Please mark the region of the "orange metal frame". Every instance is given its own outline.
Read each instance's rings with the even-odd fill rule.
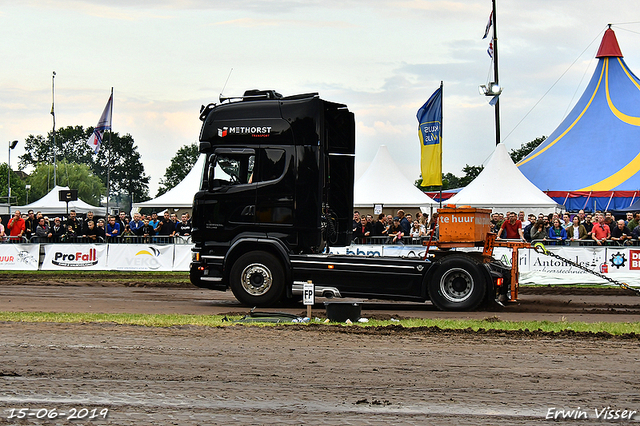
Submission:
[[[530,248],[531,244],[527,242],[496,240],[497,234],[490,232],[490,209],[479,209],[467,207],[456,208],[452,207],[438,209],[439,217],[438,223],[440,231],[439,241],[435,242],[436,247],[443,249],[458,247],[483,247],[483,256],[487,259],[493,256],[493,247],[507,247],[512,249],[512,260],[510,294],[510,301],[517,302],[519,287],[518,275],[519,276],[518,252],[519,248]],[[426,258],[431,242],[431,238],[427,246]]]
[[[519,283],[518,279],[519,273],[519,261],[518,250],[522,248],[530,248],[531,244],[527,242],[509,241],[495,241],[493,246],[502,247],[507,247],[512,249],[511,285],[510,292],[510,301],[513,302],[517,301],[519,288]]]

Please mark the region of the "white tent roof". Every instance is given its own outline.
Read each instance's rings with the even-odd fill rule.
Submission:
[[[133,210],[148,207],[160,209],[169,208],[192,208],[194,196],[199,189],[201,180],[201,176],[206,156],[202,153],[191,170],[179,184],[165,193],[154,199],[147,201],[133,204]]]
[[[50,192],[40,199],[34,202],[24,206],[12,206],[12,213],[19,209],[23,214],[30,209],[37,211],[41,211],[43,215],[62,215],[67,213],[67,204],[63,201],[59,201],[59,190],[69,190],[69,187],[65,186],[55,186]],[[76,201],[69,201],[68,206],[69,210],[75,210],[76,213],[85,214],[89,211],[93,211],[96,216],[104,216],[106,213],[106,208],[93,206],[79,199]]]
[[[480,208],[490,208],[494,211],[506,213],[506,211],[518,211],[523,210],[527,213],[549,213],[564,209],[539,189],[525,177],[515,165],[508,154],[505,145],[501,143],[496,146],[495,151],[483,170],[474,180],[457,194],[448,200],[446,204],[454,204],[458,206],[468,206]]]
[[[354,207],[372,207],[376,204],[381,204],[385,206],[404,207],[424,207],[438,204],[419,189],[409,180],[405,177],[403,173],[393,160],[386,146],[381,144],[372,162],[368,168],[355,184],[354,189]]]

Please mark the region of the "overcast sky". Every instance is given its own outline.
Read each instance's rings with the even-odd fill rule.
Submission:
[[[357,121],[357,176],[364,172],[381,144],[387,145],[393,157],[411,181],[419,177],[419,151],[416,111],[444,80],[443,171],[460,175],[464,164],[479,165],[486,161],[495,147],[494,111],[477,87],[490,81],[492,66],[482,35],[491,10],[491,0],[440,1],[330,0],[218,0],[0,1],[0,141],[20,140],[12,161],[14,169],[28,134],[45,134],[51,130],[51,75],[55,70],[56,127],[74,125],[95,126],[114,86],[113,127],[116,132],[133,135],[150,181],[152,197],[172,157],[181,146],[197,141],[201,124],[198,118],[200,105],[215,102],[233,68],[224,95],[240,95],[247,89],[274,89],[285,95],[318,91],[323,99],[347,104]],[[579,98],[596,65],[595,55],[607,23],[612,23],[627,64],[636,73],[640,72],[640,14],[635,0],[512,0],[498,2],[497,18],[501,95],[501,132],[508,151],[541,135],[549,135]],[[0,161],[7,162],[7,148],[0,149]]]

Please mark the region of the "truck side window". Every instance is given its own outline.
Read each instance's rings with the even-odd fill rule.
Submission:
[[[255,163],[255,154],[217,154],[210,157],[211,162],[208,167],[209,185],[210,189],[232,185],[253,183],[253,171]]]
[[[281,149],[263,149],[260,157],[261,163],[260,181],[268,181],[280,178],[284,172],[286,160],[285,151]]]

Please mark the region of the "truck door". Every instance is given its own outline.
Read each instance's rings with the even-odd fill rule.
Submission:
[[[295,174],[293,170],[293,152],[292,148],[261,146],[258,155],[258,171],[257,175],[259,179],[256,204],[256,223],[267,226],[272,225],[277,226],[280,231],[283,225],[293,225],[294,214]]]
[[[217,148],[208,158],[205,172],[207,179],[207,195],[203,201],[204,205],[205,227],[209,240],[218,241],[228,241],[244,230],[241,228],[253,226],[255,220],[256,189],[258,185],[252,181],[256,156],[254,149],[240,148]]]

